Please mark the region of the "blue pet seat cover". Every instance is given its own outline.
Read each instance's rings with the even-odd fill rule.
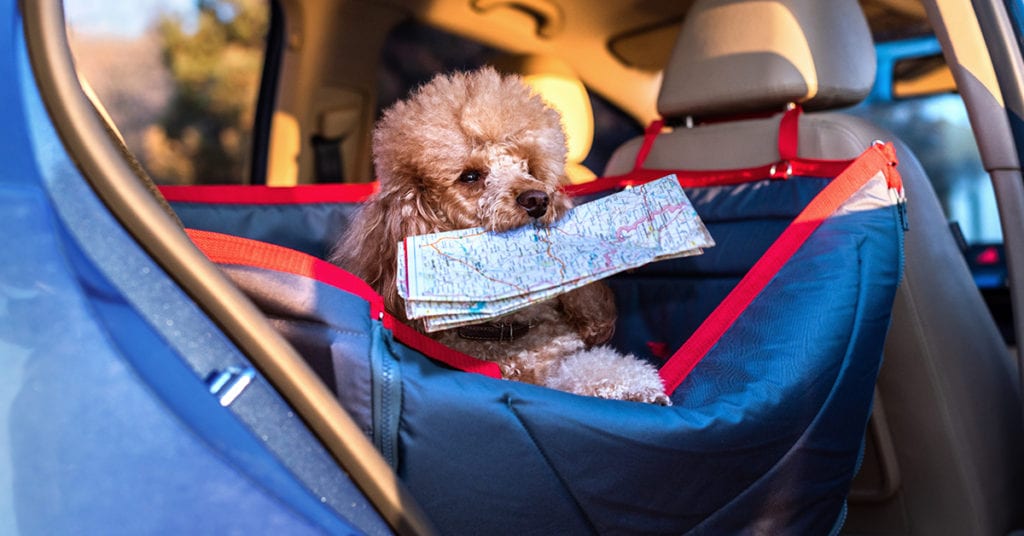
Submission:
[[[315,256],[294,250],[268,222],[240,226],[277,212],[340,210],[341,226],[368,187],[352,195],[278,202],[285,189],[227,203],[218,195],[196,198],[197,187],[162,189],[187,224],[195,243],[249,294],[325,380],[393,467],[443,534],[830,534],[841,528],[850,481],[856,472],[894,294],[902,269],[903,211],[892,145],[875,144],[853,161],[815,161],[796,158],[796,111],[787,114],[780,128],[780,163],[756,169],[694,172],[644,169],[642,163],[661,126],[651,128],[634,172],[568,188],[584,198],[675,172],[718,244],[701,256],[661,262],[609,279],[621,311],[613,345],[659,364],[674,405],[667,407],[583,397],[499,378],[494,364],[459,354],[399,323],[383,310],[380,298],[362,281]],[[261,218],[233,218],[228,229],[216,215],[225,208],[233,213],[255,211]],[[324,251],[330,242],[301,246],[308,252]]]

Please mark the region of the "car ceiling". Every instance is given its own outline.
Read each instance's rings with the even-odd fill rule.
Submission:
[[[693,0],[636,0],[605,2],[561,0],[390,0],[388,4],[430,24],[513,53],[555,55],[567,60],[588,85],[638,119],[652,118],[657,114],[652,108],[653,98],[636,99],[638,90],[655,97],[660,81],[660,71],[667,60],[682,20]],[[876,39],[880,41],[928,33],[928,25],[924,8],[919,0],[860,0]]]
[[[624,62],[642,68],[659,68],[668,53],[679,25],[694,0],[636,0],[609,2],[558,0],[392,0],[390,3],[437,25],[474,34],[480,40],[502,48],[523,49],[539,49],[550,43],[584,33],[598,36],[607,41],[609,50]],[[929,30],[925,10],[920,0],[858,0],[867,16],[876,40],[887,40],[925,33]],[[480,19],[486,19],[493,25],[479,25]],[[505,30],[495,32],[495,24]]]

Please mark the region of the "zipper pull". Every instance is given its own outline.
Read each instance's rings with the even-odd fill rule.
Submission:
[[[895,204],[902,229],[905,233],[910,230],[909,220],[907,212],[907,201],[904,189],[900,187],[898,188],[892,188],[889,190]]]

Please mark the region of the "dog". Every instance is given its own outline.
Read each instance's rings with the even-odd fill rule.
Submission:
[[[531,224],[548,225],[562,217],[573,203],[560,187],[569,182],[565,173],[567,147],[560,116],[516,76],[500,74],[487,66],[477,71],[439,75],[385,111],[373,134],[373,160],[380,188],[364,205],[334,249],[328,260],[360,277],[383,296],[387,311],[408,323],[396,281],[396,244],[407,236],[477,227],[499,232]],[[429,335],[460,352],[498,363],[504,377],[582,395],[669,405],[670,401],[654,365],[603,345],[614,333],[616,313],[613,293],[605,284],[593,283],[487,323],[441,331]],[[410,323],[423,332],[423,326],[415,321]]]

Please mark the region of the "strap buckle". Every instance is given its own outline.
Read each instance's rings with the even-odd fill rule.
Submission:
[[[769,172],[770,179],[787,179],[792,176],[793,172],[792,162],[787,161],[782,161],[771,165]]]

